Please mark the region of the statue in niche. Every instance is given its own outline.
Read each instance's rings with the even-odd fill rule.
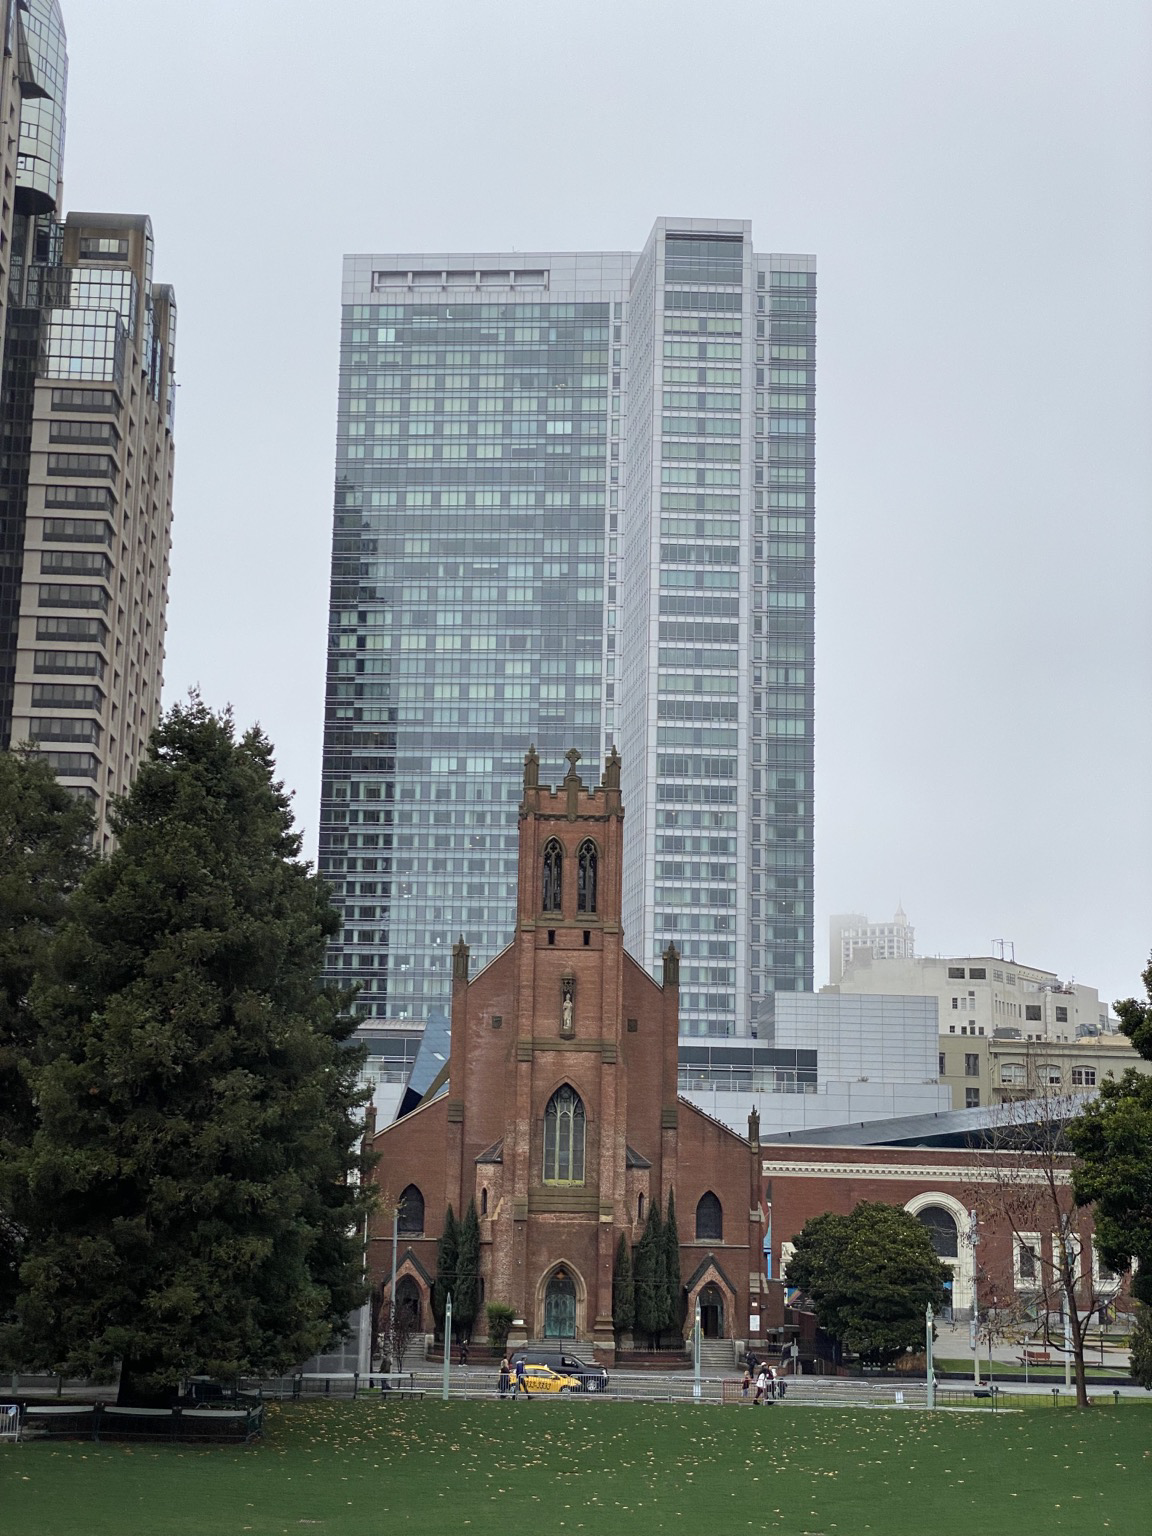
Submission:
[[[561,1024],[560,1033],[562,1037],[569,1038],[574,1035],[574,978],[566,975],[562,980],[562,991]]]

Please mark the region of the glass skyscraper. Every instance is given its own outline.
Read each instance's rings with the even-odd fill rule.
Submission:
[[[565,751],[575,745],[596,777],[604,749],[621,743],[630,856],[625,897],[628,947],[651,968],[670,937],[682,948],[685,1028],[706,1034],[746,1033],[766,992],[811,986],[812,479],[813,263],[810,257],[755,258],[745,223],[660,220],[643,253],[373,255],[346,257],[319,864],[345,916],[330,953],[330,975],[360,984],[358,1011],[369,1021],[418,1021],[447,1007],[452,940],[463,931],[478,968],[510,940],[515,901],[517,818],[524,751],[536,744],[544,778],[560,779]]]

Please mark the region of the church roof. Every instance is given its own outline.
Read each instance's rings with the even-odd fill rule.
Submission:
[[[651,1162],[629,1145],[626,1145],[626,1167],[636,1169],[648,1169],[652,1167]]]
[[[503,1164],[503,1138],[500,1138],[477,1156],[473,1161],[477,1164]]]

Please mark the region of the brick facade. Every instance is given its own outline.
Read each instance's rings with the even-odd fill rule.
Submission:
[[[679,955],[672,946],[665,954],[662,987],[624,950],[621,917],[622,810],[619,757],[609,756],[599,786],[584,786],[573,753],[568,774],[556,790],[539,784],[536,753],[527,755],[521,808],[517,925],[513,942],[472,980],[463,939],[455,948],[449,1089],[374,1136],[375,1180],[383,1196],[369,1251],[373,1282],[386,1296],[391,1264],[391,1203],[410,1185],[424,1198],[424,1231],[403,1236],[399,1269],[409,1296],[419,1295],[422,1327],[430,1326],[429,1283],[447,1204],[460,1216],[473,1199],[480,1217],[483,1299],[510,1304],[529,1338],[546,1336],[548,1287],[560,1271],[575,1291],[574,1335],[612,1356],[612,1273],[620,1232],[638,1243],[650,1203],[675,1190],[688,1318],[698,1293],[705,1292],[709,1331],[744,1338],[750,1306],[758,1306],[764,1230],[758,1148],[677,1096]],[[550,1101],[566,1088],[578,1095],[583,1112],[583,1169],[545,1166],[545,1117]],[[696,1241],[696,1206],[710,1192],[720,1204],[722,1235]]]

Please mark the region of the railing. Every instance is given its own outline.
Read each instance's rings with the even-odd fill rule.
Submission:
[[[214,1408],[136,1408],[97,1403],[61,1403],[43,1404],[22,1402],[18,1405],[21,1437],[104,1442],[169,1442],[246,1443],[263,1433],[264,1403]]]

